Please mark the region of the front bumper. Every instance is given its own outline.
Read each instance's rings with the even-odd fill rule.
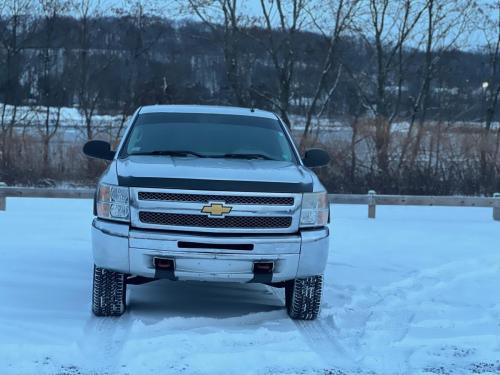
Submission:
[[[263,278],[257,278],[253,271],[254,262],[274,262],[274,268],[267,281],[278,282],[304,277],[323,274],[326,264],[329,245],[329,228],[305,230],[297,234],[271,235],[212,235],[204,233],[186,234],[176,232],[143,230],[129,228],[128,224],[117,223],[94,219],[92,226],[92,239],[94,259],[96,266],[129,274],[153,278],[159,277],[154,265],[154,258],[169,258],[175,262],[174,279],[183,280],[250,282],[262,282]],[[217,247],[229,247],[236,244],[250,245],[253,250],[240,250],[222,249]],[[190,243],[201,243],[207,248],[179,248],[179,242]]]

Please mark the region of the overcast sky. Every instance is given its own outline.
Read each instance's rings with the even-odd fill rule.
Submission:
[[[478,25],[477,28],[470,26],[466,31],[458,26],[450,28],[447,32],[447,36],[443,43],[449,43],[453,40],[457,39],[457,45],[464,49],[471,50],[477,49],[486,43],[485,35],[484,31],[478,28],[486,26],[486,22],[482,22],[478,12],[472,21]],[[198,20],[197,16],[189,13],[180,9],[178,0],[149,0],[158,2],[156,4],[161,8],[167,17],[177,19],[188,18]],[[262,17],[260,0],[244,0],[239,2],[239,14],[245,17]],[[453,0],[457,4],[471,4],[475,1],[482,8],[487,9],[485,17],[492,17],[494,23],[498,16],[498,12],[493,12],[487,8],[493,5],[500,6],[500,0]],[[368,21],[368,13],[369,11],[368,0],[361,0],[360,12],[366,14],[366,21]],[[318,13],[322,14],[323,18],[324,24],[328,24],[333,17],[327,17],[330,14],[328,9],[321,9]],[[457,16],[455,12],[451,11],[448,13],[445,12],[447,19],[445,22],[453,23]],[[318,31],[309,20],[309,24],[305,23],[304,28],[311,31]],[[414,0],[414,6],[418,6],[418,3],[426,0]],[[309,0],[305,3],[309,6],[316,0]],[[277,22],[276,12],[272,12],[274,18]],[[366,6],[362,5],[366,2]]]
[[[148,13],[166,17],[176,20],[188,19],[198,20],[197,16],[181,5],[189,2],[185,0],[84,0],[92,5],[92,9],[96,4],[103,13],[113,13],[113,9],[120,8],[131,11],[140,2],[147,10],[151,10]],[[447,30],[442,42],[446,44],[457,39],[456,45],[461,49],[474,50],[485,44],[486,40],[484,30],[488,25],[487,18],[493,18],[490,30],[494,30],[498,17],[498,11],[487,9],[483,15],[475,11],[475,17],[469,21],[467,31],[455,25]],[[309,9],[315,9],[309,13],[314,14],[317,22],[324,26],[327,31],[334,17],[333,12],[328,6],[328,2],[323,0],[308,0],[305,3]],[[238,4],[240,17],[251,19],[260,18],[262,14],[260,0],[240,0]],[[357,22],[356,27],[361,27],[363,22],[370,23],[368,0],[360,0],[360,4],[356,18]],[[495,5],[500,6],[500,0],[454,0],[450,3],[459,4],[469,4],[475,3],[485,9],[489,6]],[[390,40],[397,32],[397,25],[401,18],[396,16],[392,21],[386,23],[387,32]],[[303,12],[306,16],[302,29],[314,32],[318,32],[307,12]],[[444,22],[453,24],[458,17],[456,11],[450,11],[446,10],[442,12],[445,16]],[[424,38],[425,32],[418,34],[418,27],[425,28],[425,20],[424,18],[413,34],[415,39]],[[219,8],[215,7],[207,12],[215,18],[221,14]],[[278,19],[275,7],[271,7],[271,16],[276,24]],[[412,5],[416,8],[426,0],[412,0]],[[413,40],[408,45],[419,46],[418,40]],[[396,6],[401,5],[403,0],[391,2]],[[16,0],[7,0],[5,4],[14,3]],[[320,8],[314,8],[317,1],[321,4]],[[271,0],[266,0],[266,4],[270,4]],[[395,25],[391,31],[390,24]],[[369,26],[363,30],[370,30]],[[292,9],[288,5],[287,9]],[[0,3],[6,1],[0,0]]]

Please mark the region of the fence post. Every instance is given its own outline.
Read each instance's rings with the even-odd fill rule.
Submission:
[[[493,219],[496,221],[500,221],[500,193],[494,193],[493,198],[494,196],[495,203],[494,201],[493,212]]]
[[[6,209],[6,198],[5,194],[2,190],[1,184],[0,186],[0,211],[5,211]]]
[[[375,196],[376,192],[373,190],[369,190],[368,193],[368,218],[374,219],[376,216],[376,205]]]

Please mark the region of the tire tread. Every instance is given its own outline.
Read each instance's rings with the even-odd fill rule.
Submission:
[[[125,274],[109,270],[94,266],[94,268],[92,302],[92,311],[97,316],[120,316],[126,311],[126,285]]]
[[[323,280],[322,275],[292,280],[287,283],[285,292],[286,294],[286,303],[288,314],[292,319],[303,320],[313,320],[317,318],[320,312],[322,292]]]

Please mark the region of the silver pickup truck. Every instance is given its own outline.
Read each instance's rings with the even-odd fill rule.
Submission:
[[[115,316],[123,314],[126,308],[126,284],[140,284],[158,279],[256,283],[285,288],[286,305],[289,316],[295,319],[315,319],[319,313],[322,291],[322,278],[329,250],[329,207],[326,190],[317,177],[309,168],[327,164],[329,159],[324,150],[308,150],[302,159],[284,123],[274,113],[252,109],[228,107],[156,105],[141,107],[135,112],[116,152],[104,141],[90,141],[84,147],[85,155],[111,161],[100,179],[96,190],[92,228],[94,267],[92,307],[94,314],[100,316]]]

